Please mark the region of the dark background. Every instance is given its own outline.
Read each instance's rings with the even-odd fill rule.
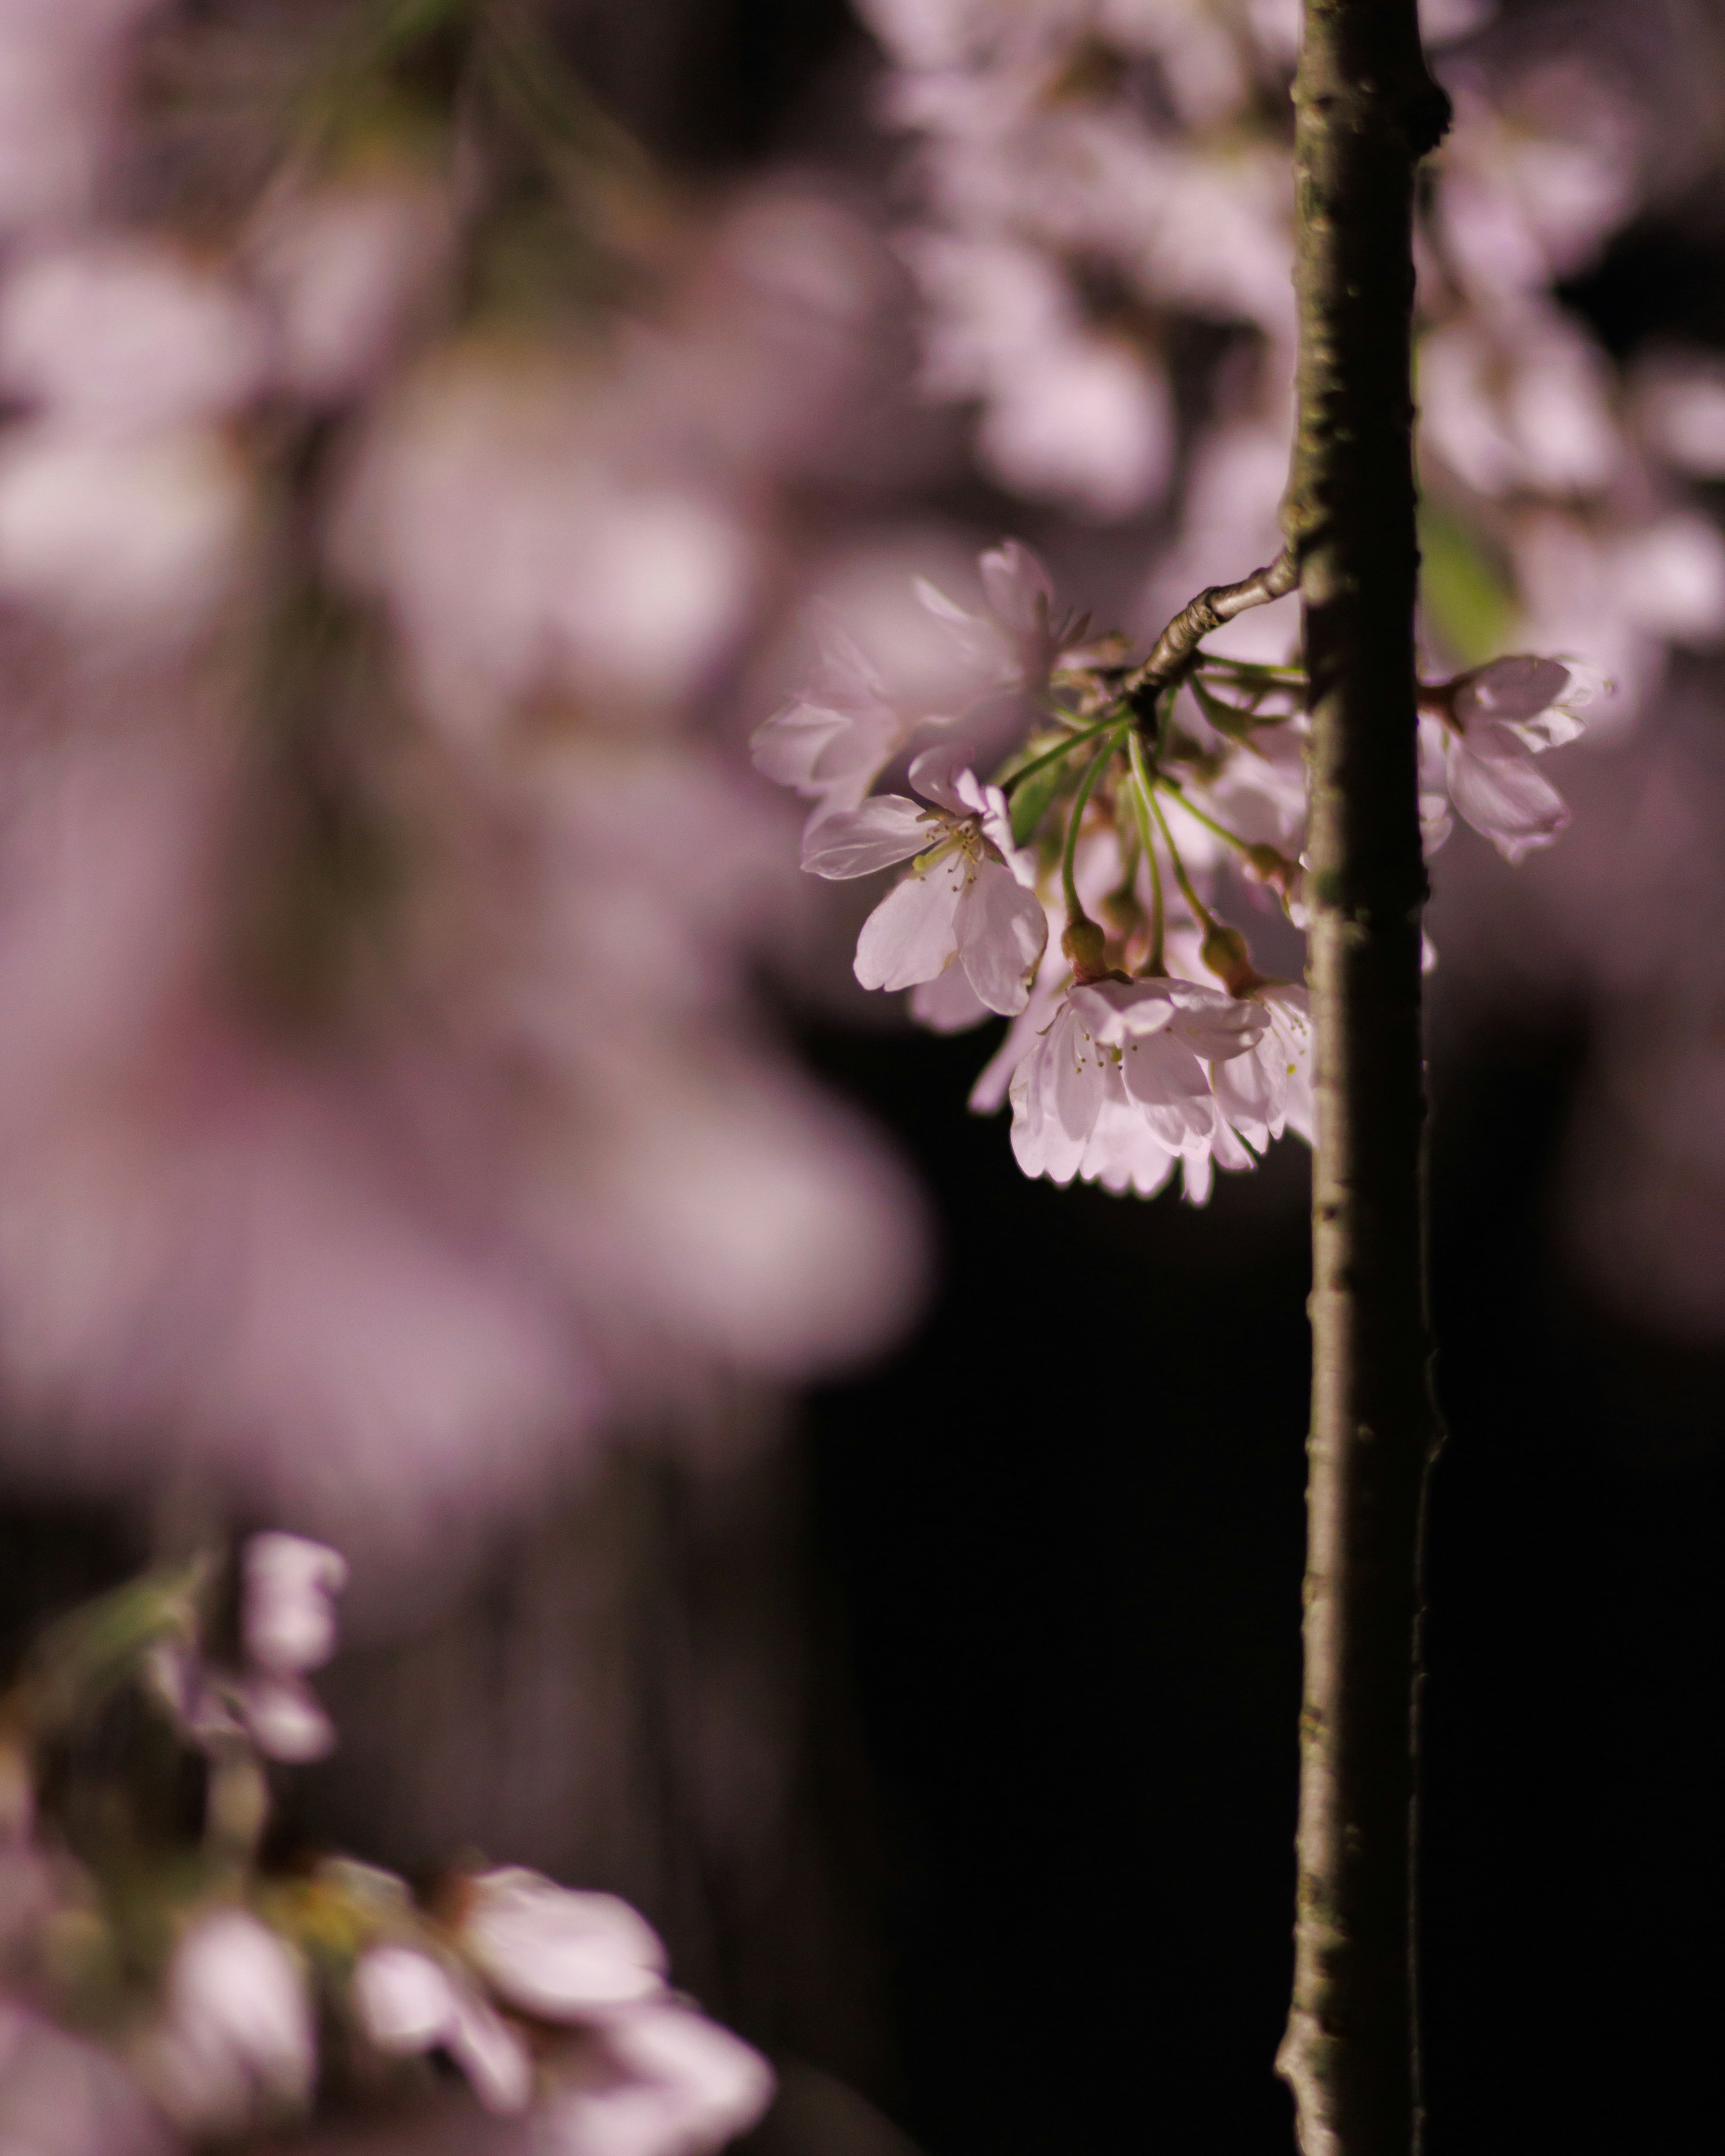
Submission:
[[[1024,1183],[1009,1159],[1004,1125],[963,1114],[977,1045],[892,1039],[825,1042],[825,1066],[901,1132],[939,1199],[948,1255],[946,1292],[911,1350],[873,1381],[825,1395],[811,1415],[822,1548],[841,1592],[872,1762],[885,1794],[906,2122],[937,2156],[1040,2156],[1162,2147],[1274,2152],[1291,2147],[1291,2106],[1271,2071],[1290,1983],[1308,1276],[1296,1147],[1249,1183],[1223,1178],[1208,1214]],[[1430,2156],[1522,2156],[1530,2150],[1701,2153],[1725,2141],[1719,2027],[1721,1697],[1725,1658],[1719,1365],[1624,1334],[1570,1284],[1548,1226],[1557,1147],[1584,1043],[1556,1034],[1499,1041],[1492,1059],[1440,1075],[1432,1164],[1439,1387],[1450,1436],[1435,1476],[1430,1541],[1423,1951]]]

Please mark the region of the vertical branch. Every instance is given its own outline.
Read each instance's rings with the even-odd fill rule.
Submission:
[[[1312,720],[1310,972],[1317,1045],[1319,1142],[1313,1174],[1312,1378],[1295,1997],[1277,2066],[1295,2092],[1304,2156],[1407,2156],[1419,2139],[1411,1963],[1412,1703],[1420,1493],[1437,1428],[1429,1388],[1423,1236],[1420,913],[1425,891],[1416,803],[1414,608],[1417,573],[1409,367],[1413,171],[1446,124],[1446,100],[1424,69],[1414,0],[1308,0],[1296,90],[1300,329],[1299,429],[1286,519],[1300,568]]]

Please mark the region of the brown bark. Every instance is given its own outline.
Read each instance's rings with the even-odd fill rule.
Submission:
[[[1441,134],[1447,107],[1422,63],[1414,0],[1307,0],[1296,96],[1301,329],[1298,436],[1286,524],[1300,567],[1312,720],[1310,952],[1319,1126],[1313,1191],[1313,1354],[1295,1990],[1278,2068],[1294,2090],[1305,2156],[1406,2156],[1420,2140],[1411,1912],[1418,1546],[1423,1482],[1438,1432],[1430,1388],[1424,1264],[1420,917],[1425,890],[1417,812],[1413,619],[1417,572],[1409,382],[1414,167]]]

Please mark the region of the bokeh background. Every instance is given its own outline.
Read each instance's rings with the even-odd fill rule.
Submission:
[[[830,604],[910,707],[963,691],[911,579],[973,595],[976,552],[1009,532],[1039,548],[1066,598],[1135,632],[1271,552],[1287,433],[1290,8],[1266,0],[0,0],[0,1364],[6,1635],[213,1530],[277,1525],[334,1541],[352,1562],[343,1655],[321,1686],[343,1741],[287,1798],[293,1830],[411,1871],[467,1847],[629,1896],[668,1937],[678,1979],[778,2061],[785,2093],[758,2144],[783,2156],[1051,2156],[1073,2149],[1285,2148],[1291,2110],[1270,2069],[1289,1980],[1305,1388],[1305,1159],[1291,1141],[1200,1211],[1028,1183],[965,1096],[992,1037],[928,1038],[850,981],[845,895],[796,875],[796,811],[752,774],[746,738],[807,671],[813,602]],[[1512,870],[1465,830],[1434,862],[1431,1180],[1444,1453],[1430,1520],[1424,1993],[1432,2156],[1717,2146],[1725,1245],[1725,17],[1714,0],[1442,0],[1425,21],[1458,121],[1430,177],[1420,259],[1429,662],[1435,673],[1520,648],[1594,658],[1619,686],[1590,738],[1550,761],[1575,817],[1557,848]]]

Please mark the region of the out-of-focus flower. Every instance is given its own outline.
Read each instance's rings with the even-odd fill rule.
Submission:
[[[855,809],[907,738],[910,728],[890,701],[879,671],[835,620],[824,617],[818,624],[819,663],[814,679],[788,705],[756,729],[750,740],[753,760],[764,776],[817,803],[807,826],[809,839],[826,817]],[[929,714],[920,723],[942,723],[937,715]]]
[[[247,1652],[258,1665],[279,1675],[296,1674],[321,1666],[334,1654],[338,1639],[334,1598],[347,1583],[348,1565],[337,1551],[302,1537],[270,1530],[249,1537],[242,1551],[243,1594],[242,1633]]]
[[[758,2121],[771,2100],[774,2080],[764,2060],[737,2037],[680,2004],[668,2000],[619,2012],[604,2022],[566,2064],[541,2113],[545,2148],[554,2156],[708,2156]]]
[[[864,987],[897,989],[933,979],[956,962],[978,998],[989,1009],[1010,1015],[1022,1009],[1046,939],[1046,916],[1016,860],[1004,793],[980,783],[969,767],[970,749],[954,745],[924,752],[911,767],[911,783],[934,809],[896,795],[873,796],[856,810],[831,817],[817,828],[805,848],[803,867],[830,879],[859,876],[916,855],[916,865],[869,916],[859,942],[855,968]]]
[[[152,644],[172,643],[202,628],[243,573],[252,497],[244,469],[220,438],[203,430],[173,430],[110,441],[44,424],[21,429],[0,448],[0,588],[92,636],[120,639],[141,635]]]
[[[10,0],[0,14],[0,229],[9,235],[65,223],[89,208],[105,162],[120,78],[122,41],[136,23],[157,5],[157,0]]]
[[[0,2147],[22,2156],[174,2156],[181,2144],[131,2073],[112,2053],[72,2036],[15,2005],[0,2005]]]
[[[146,2041],[141,2059],[145,2076],[168,2114],[189,2131],[232,2134],[255,2120],[301,2108],[310,2102],[316,2072],[316,2038],[304,1973],[277,1934],[244,1909],[218,1909],[197,1919],[177,1948],[167,1974],[165,2020]]]
[[[690,475],[629,468],[637,432],[657,415],[606,411],[603,395],[586,404],[547,356],[475,347],[430,363],[393,401],[361,459],[336,526],[335,557],[354,588],[383,598],[400,629],[425,711],[455,742],[482,746],[534,702],[565,696],[611,721],[665,716],[698,688],[734,634],[753,572],[754,542],[732,502]]]
[[[1634,377],[1634,408],[1641,428],[1657,453],[1681,472],[1707,481],[1725,478],[1725,362],[1710,353],[1673,350],[1656,353],[1637,367]]]
[[[498,1995],[511,2005],[551,2020],[576,2019],[586,2013],[661,1993],[666,1964],[664,1948],[654,1931],[626,1902],[610,1894],[572,1892],[525,1867],[509,1867],[477,1876],[464,1882],[459,1934],[464,1950],[480,1966]]]
[[[362,2026],[370,2041],[383,2051],[412,2056],[442,2047],[460,2066],[475,2094],[489,2110],[508,2113],[525,2110],[532,2095],[532,2064],[524,2043],[490,2006],[429,1954],[411,1948],[385,1943],[368,1948],[358,1959],[352,1976],[352,1998]]]
[[[1516,654],[1422,691],[1422,730],[1426,743],[1425,770],[1432,774],[1440,749],[1447,798],[1458,813],[1513,863],[1552,841],[1569,819],[1562,796],[1532,767],[1528,757],[1577,737],[1587,723],[1579,714],[1608,685],[1597,669],[1585,663]],[[1435,801],[1424,809],[1431,844],[1440,843],[1445,827]]]
[[[154,434],[234,410],[248,400],[263,379],[266,352],[261,326],[232,284],[158,243],[98,239],[27,256],[0,286],[0,382],[85,438]]]
[[[166,1638],[153,1648],[149,1666],[156,1690],[187,1738],[207,1750],[223,1747],[234,1738],[249,1738],[266,1757],[298,1763],[326,1757],[336,1747],[336,1731],[300,1674],[328,1661],[336,1645],[332,1594],[347,1580],[347,1563],[335,1551],[299,1537],[269,1532],[249,1538],[241,1552],[241,1636],[249,1666],[237,1671],[216,1666],[191,1641]]]
[[[1065,649],[1081,641],[1088,624],[1083,618],[1055,612],[1054,587],[1046,569],[1033,552],[1014,540],[983,552],[978,564],[988,609],[982,617],[968,613],[925,578],[916,581],[918,595],[927,609],[950,629],[966,659],[981,670],[992,685],[1010,685],[1038,696],[1047,694],[1051,670]]]
[[[449,205],[430,176],[404,167],[365,170],[346,180],[283,189],[265,207],[249,239],[247,254],[273,331],[272,381],[291,395],[318,405],[351,398],[372,383],[449,265],[455,239]]]

